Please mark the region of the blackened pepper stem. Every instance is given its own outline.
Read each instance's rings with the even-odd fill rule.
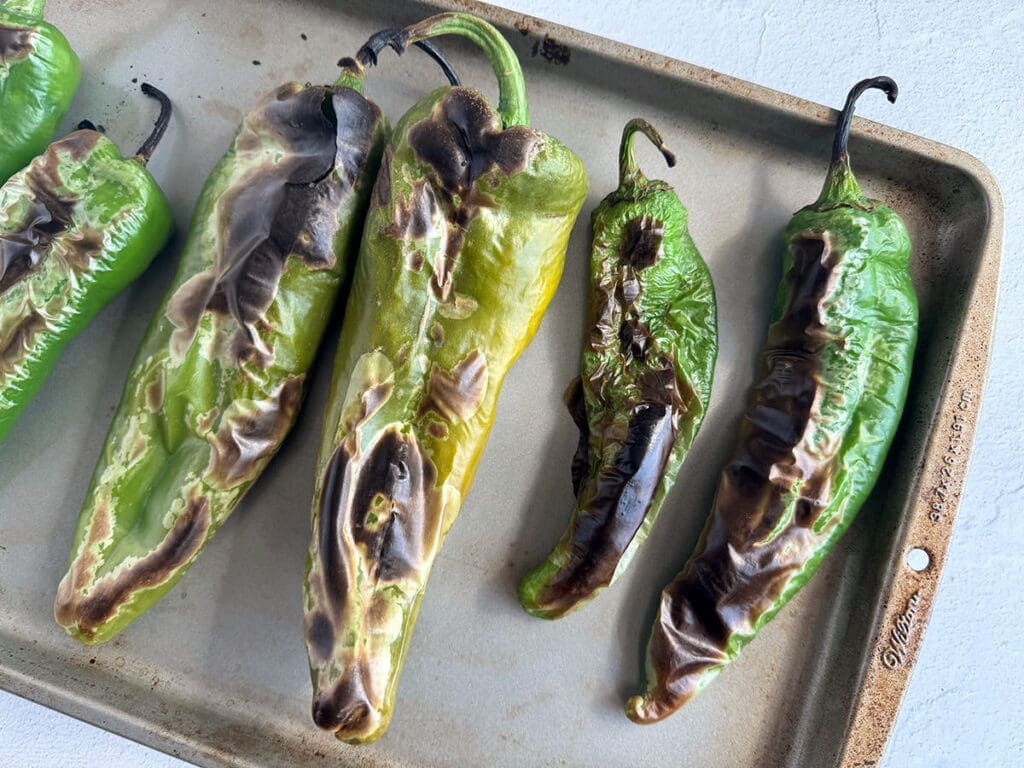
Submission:
[[[375,66],[378,62],[378,55],[386,47],[391,46],[400,54],[397,41],[402,37],[402,30],[398,28],[390,28],[376,33],[364,44],[357,54],[355,60],[349,59],[343,59],[349,67],[353,64],[360,69],[366,65]],[[461,82],[454,68],[433,44],[428,41],[419,41],[414,44],[428,54],[441,68],[453,87],[458,87]]]
[[[43,15],[45,0],[5,0],[0,0],[0,6],[3,10],[18,13],[34,19],[41,19]]]
[[[172,111],[172,105],[167,95],[157,88],[148,83],[143,83],[141,89],[144,94],[160,102],[160,113],[154,125],[153,131],[138,150],[135,156],[144,166],[149,160],[162,138],[169,123]]]
[[[656,128],[643,118],[634,118],[629,121],[624,128],[620,146],[619,160],[620,170],[620,190],[629,186],[639,186],[647,184],[647,179],[638,166],[634,151],[635,143],[635,137],[638,132],[643,133],[661,152],[670,168],[675,166],[676,160],[674,153],[669,150]]]
[[[881,76],[863,80],[854,85],[850,91],[838,120],[833,146],[831,163],[822,192],[813,207],[823,209],[843,205],[852,205],[859,208],[872,209],[875,205],[863,195],[850,167],[848,148],[849,136],[856,103],[862,92],[871,89],[878,89],[885,92],[889,101],[895,103],[898,93],[898,87],[894,80],[885,76]]]
[[[468,38],[483,50],[490,63],[499,83],[499,99],[498,112],[502,120],[503,128],[529,124],[529,114],[524,79],[518,57],[502,34],[488,23],[472,15],[461,13],[444,13],[429,18],[405,28],[390,44],[401,54],[408,44],[447,34],[453,34]]]
[[[854,85],[849,93],[842,111],[838,120],[832,153],[832,162],[834,163],[848,157],[848,145],[851,126],[857,100],[864,91],[874,88],[885,92],[890,103],[895,103],[898,93],[898,87],[894,80],[886,76],[880,76],[863,80]]]

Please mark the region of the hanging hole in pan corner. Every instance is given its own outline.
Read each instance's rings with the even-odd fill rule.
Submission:
[[[906,564],[909,569],[915,572],[923,572],[930,566],[931,560],[929,553],[925,550],[919,547],[913,547],[907,551],[905,559]]]

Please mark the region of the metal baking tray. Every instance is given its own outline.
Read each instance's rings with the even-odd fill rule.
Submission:
[[[1004,218],[997,185],[982,164],[960,151],[858,118],[851,144],[854,166],[868,194],[883,199],[905,217],[914,243],[913,275],[920,294],[921,331],[909,402],[881,482],[856,522],[814,580],[715,683],[668,722],[641,729],[623,717],[622,703],[641,683],[642,654],[659,591],[681,566],[697,539],[748,394],[780,270],[780,233],[793,211],[816,198],[826,169],[833,110],[671,59],[467,0],[355,2],[351,1],[49,0],[48,17],[63,29],[83,58],[85,78],[68,123],[88,116],[129,151],[145,133],[153,113],[134,81],[150,80],[170,92],[178,112],[151,166],[171,198],[181,233],[205,177],[255,98],[285,79],[332,81],[336,62],[379,28],[409,23],[442,8],[473,11],[501,26],[523,59],[534,125],[563,139],[582,156],[591,174],[591,193],[573,236],[561,287],[535,341],[508,377],[475,485],[432,573],[389,733],[372,747],[348,747],[312,726],[300,602],[314,455],[334,340],[329,339],[302,417],[279,456],[184,580],[148,614],[106,647],[82,648],[54,625],[50,611],[83,494],[137,343],[173,272],[182,237],[68,349],[55,373],[0,450],[0,686],[203,766],[655,765],[848,767],[877,764],[912,668],[932,605],[964,478],[988,361]],[[669,172],[651,147],[640,149],[648,175],[669,179],[690,209],[692,235],[710,265],[718,292],[721,345],[712,408],[655,532],[624,579],[581,612],[553,624],[529,618],[515,601],[516,580],[548,551],[565,524],[572,502],[568,468],[577,436],[559,396],[576,371],[584,332],[590,209],[615,186],[617,141],[625,120],[643,114],[660,127],[681,163]],[[368,81],[368,92],[395,121],[419,95],[443,81],[437,68],[414,51],[399,59],[388,53]],[[466,81],[495,95],[494,79],[482,56],[462,43],[441,41]],[[905,563],[910,548],[925,549],[929,565],[918,573]],[[851,83],[835,82],[837,104]]]

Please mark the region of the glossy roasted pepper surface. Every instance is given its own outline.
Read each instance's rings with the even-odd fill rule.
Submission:
[[[632,150],[637,131],[643,133],[662,150],[670,166],[675,162],[655,129],[644,120],[634,119],[625,126],[620,152],[620,186],[594,211],[591,271],[590,332],[582,358],[582,375],[570,384],[565,399],[581,434],[571,469],[577,502],[569,526],[548,559],[524,578],[519,589],[520,600],[529,613],[544,618],[558,618],[588,602],[622,573],[647,536],[708,409],[717,350],[716,302],[710,273],[688,234],[686,210],[667,182],[647,180],[638,167]]]
[[[854,86],[841,116],[831,164],[820,199],[795,214],[784,234],[785,277],[781,285],[757,383],[732,456],[721,475],[712,512],[696,550],[681,573],[664,590],[648,648],[646,694],[629,699],[627,716],[640,723],[659,721],[686,703],[716,676],[809,579],[853,519],[875,483],[896,430],[906,396],[917,333],[917,301],[909,270],[911,246],[906,226],[892,209],[863,195],[851,171],[846,147],[855,100],[866,88],[881,88],[895,101],[896,86],[889,78],[874,78]]]
[[[72,100],[80,79],[80,63],[65,37],[53,26],[43,20],[44,0],[0,0],[0,184],[45,150]]]
[[[246,116],[229,149],[210,174],[199,199],[173,287],[155,315],[138,352],[82,508],[67,570],[55,602],[55,620],[77,639],[90,643],[108,640],[162,596],[177,582],[276,453],[297,415],[309,370],[354,252],[387,128],[380,110],[362,95],[362,69],[351,61],[341,79],[332,87],[286,83],[265,96]]]
[[[162,134],[170,112],[170,103],[159,93],[163,107],[154,135],[134,157],[123,157],[115,144],[95,130],[81,129],[50,145],[45,152],[0,188],[0,442],[4,439],[23,409],[39,390],[64,348],[110,300],[143,272],[170,237],[173,223],[169,205],[156,182],[146,168],[146,161]],[[158,93],[147,85],[142,88],[152,95]]]
[[[506,41],[488,24],[463,14],[445,14],[407,29],[396,40],[399,50],[411,40],[447,33],[465,34],[484,48],[500,81],[500,104],[496,111],[479,92],[468,88],[443,88],[426,96],[403,116],[384,152],[347,309],[318,458],[305,596],[305,631],[314,688],[313,716],[318,725],[353,743],[373,741],[386,730],[391,717],[398,680],[431,566],[465,498],[492,425],[503,378],[533,337],[559,281],[569,234],[587,192],[586,174],[579,158],[558,141],[529,127],[521,69]]]

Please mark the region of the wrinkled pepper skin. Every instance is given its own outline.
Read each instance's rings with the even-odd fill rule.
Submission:
[[[168,202],[145,166],[146,156],[123,157],[115,144],[95,130],[79,130],[56,142],[0,188],[0,442],[4,439],[25,406],[35,396],[66,346],[112,298],[136,279],[168,241],[174,224]]]
[[[308,374],[355,249],[387,129],[380,109],[363,97],[361,70],[352,69],[334,87],[286,83],[263,98],[245,118],[231,146],[212,171],[198,201],[177,274],[140,347],[100,457],[81,512],[66,575],[60,583],[55,604],[55,620],[80,642],[106,642],[153,604],[177,582],[271,460],[296,419]]]
[[[558,141],[529,127],[518,59],[498,32],[484,22],[461,14],[445,14],[407,29],[398,49],[411,39],[452,32],[470,36],[485,49],[501,81],[501,105],[497,113],[479,92],[468,88],[442,88],[421,99],[399,122],[385,152],[367,222],[339,346],[318,460],[305,591],[305,632],[314,690],[314,722],[350,743],[372,742],[385,731],[391,718],[398,681],[431,566],[464,501],[493,422],[497,400],[506,373],[532,339],[560,279],[569,235],[587,193],[587,178],[580,159]]]
[[[80,79],[80,62],[63,35],[52,25],[42,20],[44,0],[0,0],[0,183],[4,182],[45,150],[72,101]]]
[[[581,435],[571,471],[577,502],[569,525],[547,560],[521,580],[519,600],[530,614],[549,619],[561,617],[591,600],[621,574],[648,535],[707,411],[717,354],[716,298],[710,273],[688,233],[686,209],[666,181],[648,181],[637,166],[632,149],[637,130],[644,132],[665,154],[670,166],[676,161],[648,122],[635,118],[624,129],[620,154],[620,186],[594,210],[591,268],[590,332],[582,357],[582,375],[570,384],[565,398]]]
[[[712,512],[694,553],[680,575],[664,589],[647,652],[647,692],[626,703],[627,716],[640,724],[661,720],[687,702],[715,677],[810,578],[849,525],[876,482],[899,421],[907,391],[917,333],[917,301],[909,270],[911,243],[902,219],[888,207],[863,195],[851,171],[846,145],[855,99],[867,87],[883,88],[894,101],[897,87],[886,77],[860,82],[851,93],[842,116],[827,180],[818,201],[795,214],[784,234],[785,271],[752,400],[741,425],[737,445],[720,478]]]

